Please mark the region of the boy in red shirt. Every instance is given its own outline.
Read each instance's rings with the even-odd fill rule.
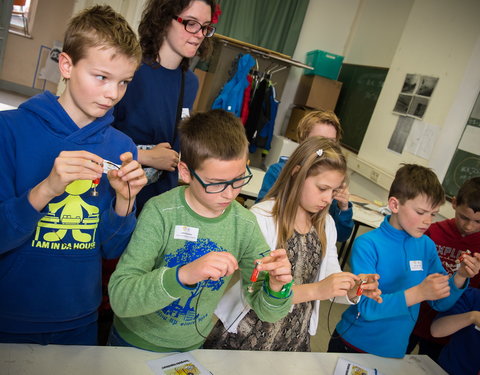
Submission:
[[[435,242],[438,254],[446,271],[451,275],[455,272],[460,262],[469,262],[469,258],[474,257],[480,258],[480,177],[475,177],[465,182],[458,192],[457,196],[452,199],[452,206],[455,211],[455,218],[433,223],[425,233]],[[419,318],[411,336],[407,353],[411,352],[418,342],[419,346],[419,354],[426,354],[436,361],[443,346],[447,343],[449,339],[432,337],[430,333],[430,326],[437,313],[427,303],[423,302],[420,311]],[[480,273],[470,279],[470,287],[480,288]]]

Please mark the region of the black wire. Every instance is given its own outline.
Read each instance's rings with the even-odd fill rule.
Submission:
[[[197,318],[200,314],[198,312],[198,307],[201,294],[202,293],[204,288],[205,288],[205,284],[203,284],[199,293],[198,296],[195,307],[195,317],[194,321],[195,325],[195,328],[197,332],[202,338],[207,339],[208,337],[209,336],[204,336],[200,331],[197,324]],[[224,329],[224,332],[228,332],[231,327],[235,324],[240,317],[246,310],[251,308],[247,304],[228,327]]]
[[[347,332],[354,324],[358,319],[360,315],[359,311],[354,321],[341,333],[338,333],[337,336],[333,336],[333,334],[330,329],[330,315],[333,303],[335,303],[335,298],[337,297],[334,297],[330,305],[327,316],[327,326],[328,332],[331,338],[333,339],[337,339],[339,338]]]

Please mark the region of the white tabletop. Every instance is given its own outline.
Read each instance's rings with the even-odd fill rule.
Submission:
[[[16,109],[16,107],[6,104],[2,103],[0,103],[0,111],[5,110],[7,110]]]
[[[380,206],[362,197],[352,194],[350,197],[350,201],[352,202],[353,220],[365,225],[375,228],[380,226],[384,219],[384,215],[380,213]]]
[[[198,361],[215,375],[265,374],[292,375],[301,374],[332,375],[334,371],[338,357],[342,357],[359,364],[368,367],[375,368],[385,375],[436,375],[447,374],[427,356],[408,355],[403,359],[389,359],[366,354],[271,352],[230,351],[208,350],[197,350],[190,353]],[[84,374],[121,375],[125,374],[132,375],[153,374],[146,361],[160,358],[166,355],[132,348],[111,347],[67,346],[60,346],[54,345],[42,346],[30,344],[0,344],[0,374],[5,375],[21,374],[26,375],[47,375],[66,374],[71,375]]]
[[[252,171],[253,176],[250,182],[241,189],[241,194],[256,199],[261,188],[264,176],[265,176],[265,172],[261,169],[254,167],[250,167],[251,173]]]

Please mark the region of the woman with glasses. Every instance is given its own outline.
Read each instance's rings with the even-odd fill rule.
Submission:
[[[208,38],[214,35],[215,29],[211,20],[217,17],[215,0],[148,0],[138,30],[143,53],[143,63],[132,80],[123,99],[115,108],[115,127],[131,137],[139,147],[139,161],[146,169],[150,184],[143,189],[137,199],[137,213],[141,210],[145,202],[152,197],[169,190],[178,185],[178,174],[176,170],[179,159],[179,142],[175,128],[181,119],[189,116],[198,90],[198,78],[188,69],[190,59],[196,56],[205,57],[211,50]]]
[[[218,17],[215,0],[148,0],[138,29],[142,50],[143,62],[128,87],[125,96],[116,106],[114,110],[115,121],[112,125],[131,137],[139,149],[138,160],[144,167],[150,184],[143,188],[137,196],[137,215],[148,199],[173,188],[178,185],[178,175],[176,168],[179,161],[179,143],[176,131],[176,127],[181,118],[188,117],[198,90],[198,79],[188,68],[190,59],[195,56],[206,57],[210,49],[209,37],[213,36],[215,29],[212,25],[212,17]],[[103,263],[103,274],[104,294],[103,303],[99,311],[99,343],[104,344],[111,324],[112,314],[109,306],[106,288],[110,275],[115,268],[117,260],[108,260]]]

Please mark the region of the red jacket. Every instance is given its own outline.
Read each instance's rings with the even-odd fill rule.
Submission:
[[[480,252],[480,232],[463,237],[460,233],[455,223],[455,219],[449,219],[432,224],[426,233],[436,244],[437,251],[444,267],[449,274],[453,274],[456,270],[457,265],[455,261],[463,251],[469,250],[473,253]],[[426,302],[422,302],[418,320],[413,332],[416,335],[434,342],[445,343],[445,339],[436,339],[431,336],[430,331],[431,324],[437,314]],[[480,273],[470,280],[470,286],[479,288],[480,284]]]

